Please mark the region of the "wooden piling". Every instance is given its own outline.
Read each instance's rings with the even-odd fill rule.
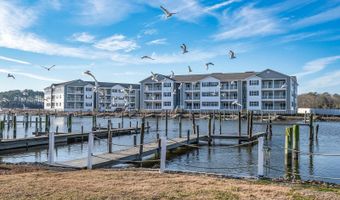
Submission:
[[[143,116],[141,126],[140,138],[140,142],[139,155],[139,160],[141,161],[143,157],[143,151],[144,139],[145,119]]]
[[[156,131],[159,131],[159,116],[157,114],[156,119]]]
[[[249,138],[251,138],[253,134],[253,111],[251,111],[250,114],[250,123],[249,134]]]
[[[133,144],[136,148],[137,144],[137,134],[134,134],[133,137]]]
[[[208,145],[211,146],[211,139],[212,141],[211,136],[211,121],[212,123],[211,119],[212,121],[211,115],[210,113],[208,121]]]
[[[111,120],[108,120],[108,126],[107,124],[108,134],[108,152],[111,153],[112,153],[112,139],[111,124]]]
[[[191,143],[190,142],[190,130],[188,130],[187,133],[187,144]]]
[[[94,113],[92,116],[92,129],[93,131],[96,130],[97,124],[97,117]]]
[[[313,140],[313,133],[314,129],[313,124],[313,113],[310,114],[309,123],[309,140]]]
[[[196,134],[196,129],[195,131],[196,128],[195,119],[195,115],[196,114],[192,113],[192,130],[193,134]]]
[[[35,120],[35,133],[38,133],[38,117],[36,117]]]
[[[222,133],[222,115],[220,111],[219,113],[219,130],[220,136]]]
[[[167,137],[168,133],[168,110],[166,110],[165,117],[165,134]]]
[[[58,134],[59,130],[59,126],[57,124],[55,133]]]
[[[196,128],[197,133],[196,137],[197,139],[196,143],[199,144],[200,131],[199,130],[199,125],[197,125]]]
[[[179,116],[179,138],[183,137],[182,136],[182,116]]]
[[[242,135],[241,130],[241,119],[242,121],[241,116],[241,112],[238,112],[238,135],[241,136]]]
[[[215,118],[216,120],[215,115],[215,109],[213,112],[213,129],[212,127],[213,131],[212,129],[212,134],[215,135]]]
[[[286,176],[289,178],[291,174],[292,160],[292,139],[293,129],[292,127],[288,127],[287,129],[286,127],[285,138],[285,162]]]

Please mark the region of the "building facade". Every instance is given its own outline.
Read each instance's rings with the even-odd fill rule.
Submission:
[[[159,74],[157,74],[157,78],[151,76],[141,81],[140,110],[151,111],[173,110],[178,108],[187,111],[208,111],[219,110],[226,111],[249,110],[257,112],[297,113],[297,90],[298,86],[296,77],[283,74],[272,70],[268,69],[261,72],[229,73],[218,73],[190,75],[178,75],[171,77]]]
[[[92,111],[96,110],[103,111],[114,111],[119,109],[139,110],[139,96],[140,92],[138,84],[112,83],[103,82],[99,82],[99,86],[97,91],[94,91],[95,83],[88,81],[84,81],[79,79],[71,81],[52,85],[44,89],[44,107],[46,110],[67,111],[65,112],[80,111]]]

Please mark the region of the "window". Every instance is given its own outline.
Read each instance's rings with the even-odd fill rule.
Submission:
[[[214,97],[219,96],[219,93],[217,92],[202,92],[202,97]]]
[[[259,91],[249,91],[249,96],[259,96]]]
[[[163,95],[165,97],[171,97],[171,92],[164,92]]]
[[[249,105],[250,103],[250,107],[258,107],[259,106],[259,102],[257,101],[250,101]]]
[[[92,99],[92,95],[86,95],[86,99]]]
[[[217,82],[202,82],[202,87],[215,87],[219,85],[219,83]]]
[[[86,103],[86,107],[91,107],[92,105],[92,103]]]
[[[202,106],[207,107],[217,107],[218,106],[218,102],[202,102]]]
[[[165,106],[171,106],[171,102],[164,102],[163,106],[164,105]]]
[[[163,83],[163,86],[166,87],[171,87],[171,83]]]
[[[250,86],[259,85],[259,80],[250,80],[249,83]]]

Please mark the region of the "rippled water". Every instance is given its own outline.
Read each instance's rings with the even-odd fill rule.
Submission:
[[[208,172],[237,176],[257,176],[257,145],[230,148],[224,144],[237,144],[236,140],[214,140],[215,145],[211,147],[204,145],[198,149],[194,149],[178,156],[167,161],[167,169],[174,170],[182,170]],[[316,122],[320,127],[318,139],[309,146],[309,128],[305,126],[300,126],[300,151],[301,151],[298,172],[304,180],[308,179],[321,180],[329,182],[340,183],[340,172],[340,156],[326,156],[318,154],[340,154],[340,122]],[[284,133],[286,126],[274,126],[272,140],[267,142],[270,149],[265,155],[265,164],[270,167],[265,167],[265,176],[270,177],[280,177],[285,176],[284,153]],[[45,162],[47,159],[47,147],[32,149],[26,152],[10,153],[0,155],[1,162]],[[55,153],[57,162],[87,157],[87,142],[67,145],[57,146]],[[18,123],[16,135],[12,129],[5,130],[2,135],[4,139],[31,137],[35,129],[34,123],[26,129],[23,124]],[[86,117],[78,118],[73,117],[73,128],[72,132],[80,132],[80,127],[83,125],[85,133],[92,129],[92,117]],[[67,132],[66,117],[51,117],[51,131],[55,130],[57,125],[59,128],[59,132]],[[222,133],[230,135],[237,133],[237,121],[222,121]],[[156,141],[155,118],[147,118],[151,128],[145,135],[145,142]],[[178,119],[169,119],[169,127],[168,138],[178,137]],[[113,137],[113,143],[129,145],[133,145],[133,135]],[[94,149],[95,154],[106,152],[108,148],[105,140],[95,140]],[[200,128],[201,135],[207,134],[207,120],[200,119],[196,121]],[[191,122],[183,118],[182,135],[186,137],[186,131],[191,129]],[[129,127],[130,121],[133,128],[138,120],[140,125],[140,119],[134,119],[124,118],[124,127]],[[108,118],[98,118],[97,121],[102,127],[106,127]],[[160,120],[159,126],[160,130],[160,135],[164,135],[165,120]],[[265,125],[254,125],[254,133],[258,131],[265,131]],[[120,118],[111,118],[114,127],[118,127],[118,123],[122,123]],[[123,149],[128,147],[113,145],[113,151]],[[219,134],[219,121],[216,119],[216,129],[215,134]],[[242,126],[244,135],[246,131],[246,121],[242,121]],[[319,155],[310,155],[310,152],[315,153]],[[16,120],[22,120],[19,116]]]

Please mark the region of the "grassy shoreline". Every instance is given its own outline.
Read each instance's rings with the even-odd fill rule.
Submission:
[[[67,171],[59,169],[48,168],[43,166],[21,165],[0,165],[0,199],[340,199],[340,187],[330,187],[319,185],[280,183],[264,180],[229,179],[210,176],[189,174],[182,173],[180,174],[170,173],[160,174],[156,171],[139,169],[135,170],[124,169],[120,170],[103,169],[90,171],[86,170],[76,171]]]

